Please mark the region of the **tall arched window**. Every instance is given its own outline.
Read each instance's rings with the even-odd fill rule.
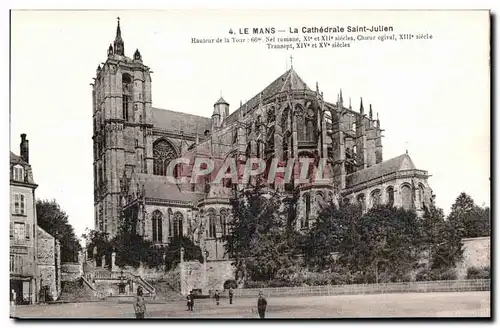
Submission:
[[[168,235],[170,238],[173,237],[173,213],[171,208],[169,208],[167,212],[168,226]]]
[[[152,236],[153,242],[162,242],[163,240],[162,225],[163,221],[163,217],[162,213],[158,210],[157,210],[153,212],[152,219]]]
[[[411,209],[412,207],[412,201],[411,188],[410,186],[405,184],[401,188],[401,193],[402,207],[407,210]]]
[[[215,210],[211,209],[208,212],[208,231],[207,231],[209,239],[210,238],[215,238],[216,236],[216,215]]]
[[[227,219],[228,215],[226,210],[224,209],[223,208],[220,212],[220,224],[223,237],[224,235],[225,237],[228,233],[227,224]]]
[[[357,197],[357,202],[358,204],[361,208],[364,213],[366,208],[365,201],[365,195],[363,194],[359,194]]]
[[[132,91],[131,88],[132,80],[130,75],[126,73],[125,72],[122,76],[122,106],[123,118],[125,121],[129,121],[129,111],[131,95]]]
[[[390,186],[386,189],[387,197],[387,203],[389,206],[393,206],[394,204],[394,188],[391,186]]]
[[[381,192],[378,188],[371,193],[371,206],[374,207],[379,205],[380,204]]]
[[[153,155],[154,161],[153,174],[158,175],[167,176],[167,169],[170,162],[177,157],[176,152],[172,145],[167,141],[163,139],[157,141],[153,146]]]
[[[357,127],[356,123],[352,123],[351,127],[352,131],[356,132],[357,128]]]
[[[306,132],[306,140],[310,141],[314,141],[315,139],[314,133],[314,129],[313,122],[310,120],[307,121]]]
[[[309,193],[305,193],[303,197],[304,197],[305,213],[305,218],[302,224],[302,228],[307,228],[309,227],[309,223],[311,206],[311,197]]]
[[[417,191],[419,194],[419,198],[418,203],[422,209],[423,207],[424,209],[424,194],[425,196],[424,190],[425,190],[423,185],[419,183]]]
[[[303,116],[300,115],[296,117],[297,127],[297,137],[298,141],[304,141],[305,139],[305,125]]]
[[[173,237],[176,238],[181,238],[183,235],[183,217],[182,213],[178,212],[177,211],[174,215],[173,220]]]

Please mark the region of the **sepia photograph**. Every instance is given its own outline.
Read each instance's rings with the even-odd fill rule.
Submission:
[[[487,10],[183,10],[10,10],[10,284],[10,319],[331,319],[464,318],[491,319],[491,182],[490,61],[491,13]]]

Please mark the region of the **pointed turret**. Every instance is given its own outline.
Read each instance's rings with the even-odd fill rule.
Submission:
[[[137,48],[134,54],[134,60],[137,61],[142,61],[142,57],[138,49]]]
[[[108,48],[108,57],[113,55],[113,47],[111,43]]]
[[[373,117],[372,106],[370,103],[369,108],[369,119],[371,120]]]
[[[342,89],[340,89],[340,102],[342,105],[343,102]]]
[[[124,44],[123,40],[121,36],[120,19],[118,16],[117,21],[118,21],[117,26],[116,35],[114,43],[114,54],[124,56]]]
[[[221,117],[221,122],[220,120],[221,125],[222,123],[229,115],[229,103],[226,102],[221,95],[221,96],[218,101],[214,104],[214,114],[216,113],[216,109]]]
[[[377,121],[376,119],[377,123],[377,128],[380,128],[380,123],[378,111],[376,115],[377,115]]]
[[[361,96],[360,105],[360,112],[363,116],[364,112],[364,110],[362,98]]]
[[[349,109],[352,110],[351,97],[349,97]]]

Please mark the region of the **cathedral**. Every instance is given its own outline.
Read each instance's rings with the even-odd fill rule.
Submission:
[[[270,183],[265,187],[285,195],[295,191],[298,196],[298,216],[295,221],[297,230],[306,230],[323,204],[330,202],[355,202],[361,205],[364,211],[377,204],[389,204],[415,210],[419,216],[433,198],[426,171],[417,169],[407,152],[389,160],[383,160],[382,129],[378,114],[374,117],[371,104],[365,108],[362,98],[356,110],[352,108],[350,99],[345,105],[341,90],[336,96],[336,102],[327,101],[317,85],[312,89],[304,82],[292,67],[261,90],[250,91],[253,97],[233,110],[221,96],[213,106],[211,117],[205,117],[153,107],[151,99],[151,70],[143,63],[140,51],[136,49],[132,57],[126,57],[119,20],[115,40],[108,46],[106,63],[98,66],[92,87],[93,105],[94,194],[95,228],[112,236],[117,235],[121,221],[133,222],[131,229],[158,245],[165,246],[175,236],[186,236],[201,246],[209,260],[227,259],[221,237],[228,233],[227,224],[231,214],[230,201],[234,191],[229,184],[211,184],[210,179],[198,179],[193,183],[171,184],[167,177],[167,169],[172,161],[178,158],[196,159],[201,157],[222,161],[230,157],[241,163],[250,158],[260,158],[267,162],[276,157],[284,163],[291,159],[309,158],[316,162],[323,159],[327,162],[330,174],[327,179],[298,184],[288,183],[282,184]],[[173,174],[190,177],[190,170],[179,164]]]

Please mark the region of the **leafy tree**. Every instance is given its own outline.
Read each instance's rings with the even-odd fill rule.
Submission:
[[[452,206],[451,211],[448,217],[449,221],[454,223],[459,230],[462,238],[470,238],[488,236],[490,235],[490,212],[488,207],[484,209],[476,205],[473,199],[465,193],[461,193],[457,198]]]
[[[197,245],[190,239],[183,236],[181,237],[174,238],[164,251],[165,257],[164,262],[165,266],[165,270],[168,271],[173,268],[180,262],[180,258],[181,248],[185,249],[184,250],[184,256],[183,254],[184,261],[190,261],[197,260],[203,263],[204,259],[203,257],[201,248]]]
[[[111,264],[111,259],[112,245],[109,239],[109,234],[95,230],[90,230],[81,236],[86,240],[87,258],[92,258],[96,260],[97,265],[101,265],[102,256],[105,256],[106,263]]]
[[[82,249],[77,237],[74,232],[74,229],[68,221],[68,216],[60,207],[56,200],[37,200],[36,204],[37,218],[37,223],[41,228],[54,237],[60,242],[61,252],[61,262],[74,262],[78,260],[78,253]]]
[[[276,193],[272,194],[258,186],[253,189],[240,193],[236,192],[231,200],[232,206],[232,220],[228,223],[231,233],[226,238],[225,249],[235,261],[237,278],[244,280],[248,279],[255,280],[270,280],[275,276],[279,269],[290,265],[293,261],[293,250],[292,241],[286,231],[287,222],[280,215],[279,211],[281,202]],[[285,219],[289,210],[285,209]]]
[[[361,209],[357,206],[348,204],[339,206],[331,204],[321,210],[307,235],[303,250],[308,265],[320,270],[330,267],[333,261],[332,254],[338,251],[341,244],[345,255],[351,254],[352,249],[357,246],[355,228],[354,224],[361,215]]]

